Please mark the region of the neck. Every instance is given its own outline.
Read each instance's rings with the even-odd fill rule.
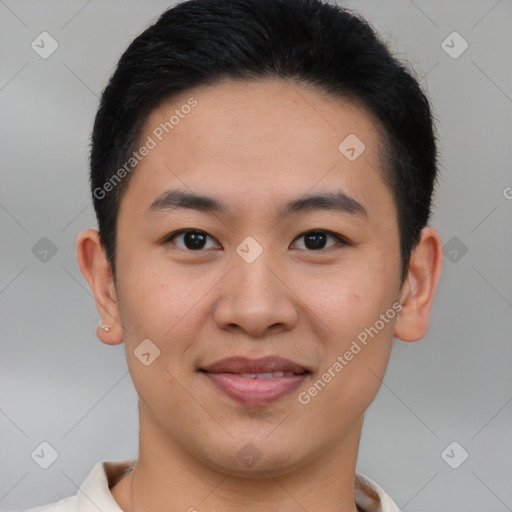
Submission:
[[[323,453],[292,467],[283,464],[279,467],[241,473],[236,473],[228,468],[219,468],[198,459],[178,445],[169,442],[169,437],[164,435],[153,423],[141,417],[139,455],[135,469],[111,489],[112,495],[124,512],[160,512],[172,510],[194,512],[206,509],[210,512],[268,512],[275,510],[281,512],[303,512],[307,510],[321,510],[325,512],[357,512],[354,493],[355,469],[363,418],[359,418],[346,432],[336,445],[325,448]]]

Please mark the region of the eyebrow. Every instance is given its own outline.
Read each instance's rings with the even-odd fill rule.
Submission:
[[[326,192],[306,195],[300,198],[285,203],[278,211],[278,217],[282,218],[294,213],[316,210],[331,210],[346,214],[368,218],[368,212],[361,203],[340,190],[336,192]],[[228,214],[230,210],[227,206],[214,198],[176,189],[172,189],[163,192],[153,201],[147,210],[148,212],[170,211],[183,208],[192,209],[202,212],[214,214]]]

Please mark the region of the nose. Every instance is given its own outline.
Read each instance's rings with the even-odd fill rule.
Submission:
[[[296,296],[293,291],[293,284],[283,267],[269,249],[264,251],[255,261],[249,263],[235,255],[234,260],[234,266],[221,282],[218,290],[219,296],[215,304],[214,320],[219,328],[233,332],[242,331],[246,334],[253,337],[262,337],[293,329],[299,319],[299,310]]]

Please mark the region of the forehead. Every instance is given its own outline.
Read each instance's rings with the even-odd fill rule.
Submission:
[[[127,196],[135,196],[147,207],[163,189],[179,186],[201,194],[215,189],[217,198],[225,198],[227,203],[237,202],[242,209],[257,201],[264,208],[271,196],[278,200],[297,196],[319,188],[339,186],[354,196],[367,196],[367,201],[382,200],[387,191],[382,179],[381,154],[381,139],[378,125],[370,114],[358,104],[289,81],[273,79],[259,82],[224,80],[212,85],[193,88],[162,103],[150,113],[140,134],[139,143],[143,144],[151,139],[153,148],[138,164],[130,181]]]

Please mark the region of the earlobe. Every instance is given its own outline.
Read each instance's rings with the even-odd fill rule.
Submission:
[[[416,341],[422,338],[428,330],[429,317],[434,296],[441,272],[443,256],[441,239],[436,229],[430,227],[426,227],[422,229],[420,241],[412,252],[408,274],[400,295],[402,309],[399,314],[395,326],[394,336],[403,341]]]
[[[115,345],[123,342],[123,335],[120,320],[118,302],[111,266],[107,259],[97,230],[88,229],[81,232],[77,239],[77,260],[80,270],[91,288],[101,319],[96,331],[98,337],[103,343]]]

